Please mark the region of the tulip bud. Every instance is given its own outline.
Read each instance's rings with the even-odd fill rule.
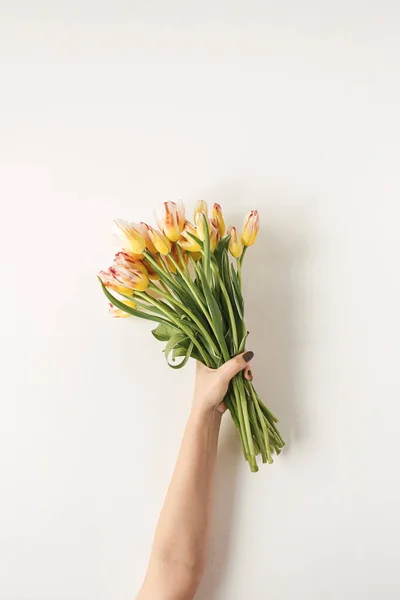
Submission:
[[[204,241],[206,234],[206,228],[205,221],[207,221],[209,232],[210,232],[211,227],[209,219],[206,213],[204,212],[198,212],[196,215],[196,221],[195,219],[196,225],[197,237],[202,241]]]
[[[115,255],[114,259],[114,263],[125,267],[130,268],[131,266],[136,267],[140,262],[143,256],[139,255],[135,255],[124,251],[120,251]]]
[[[149,228],[148,234],[150,239],[156,250],[158,252],[163,255],[168,255],[171,251],[171,244],[168,238],[164,234],[153,229]]]
[[[219,233],[221,237],[224,235],[226,228],[221,207],[219,204],[215,203],[213,206],[212,211],[212,218],[216,221]]]
[[[138,291],[143,291],[147,289],[149,282],[147,271],[142,263],[138,263],[137,268],[132,266],[129,269],[123,266],[117,265],[110,267],[109,271],[114,278],[122,285],[128,288]]]
[[[109,304],[109,313],[111,317],[116,318],[126,318],[131,316],[133,316],[128,313],[124,311],[110,303]],[[136,304],[132,301],[128,300],[124,300],[124,304],[134,308],[136,307]]]
[[[241,240],[243,245],[247,247],[253,245],[256,240],[258,234],[259,228],[259,216],[257,210],[253,210],[248,213],[245,219],[241,236]]]
[[[155,215],[157,223],[160,229],[169,240],[173,242],[177,241],[179,238],[183,229],[185,220],[185,211],[183,203],[180,201],[179,203],[169,202],[164,202],[162,206],[157,210]]]
[[[191,252],[201,252],[201,247],[189,234],[199,237],[198,236],[196,229],[190,222],[186,220],[185,225],[180,238],[177,243],[184,250]]]
[[[242,254],[243,250],[243,246],[238,236],[237,228],[230,226],[227,233],[230,237],[229,241],[228,248],[232,256],[239,259]]]
[[[197,216],[198,214],[204,212],[207,216],[208,212],[208,207],[207,202],[203,200],[198,200],[195,206],[194,213],[194,218],[196,223]]]
[[[141,255],[146,246],[146,243],[138,225],[119,219],[114,221],[115,232],[122,244],[123,249],[134,254]]]
[[[150,226],[143,222],[138,223],[138,228],[140,232],[143,236],[145,240],[146,243],[146,247],[148,251],[155,255],[157,251],[152,242],[149,235]]]
[[[220,239],[220,235],[218,227],[218,225],[215,219],[210,219],[210,249],[213,253]]]
[[[110,273],[110,269],[106,271],[100,271],[98,276],[102,282],[105,287],[111,289],[120,294],[127,296],[133,295],[133,290],[128,287],[122,286],[119,281],[116,280],[112,273]]]

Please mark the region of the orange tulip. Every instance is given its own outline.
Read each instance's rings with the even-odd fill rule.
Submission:
[[[260,224],[259,219],[258,210],[251,210],[245,218],[242,232],[241,237],[242,244],[247,247],[253,245],[256,240],[258,233]]]

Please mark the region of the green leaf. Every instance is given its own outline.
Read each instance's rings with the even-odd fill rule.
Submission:
[[[181,332],[177,332],[172,335],[168,341],[164,351],[165,353],[165,357],[168,363],[169,355],[175,347],[176,346],[180,344],[180,342],[181,342],[187,338],[186,334],[185,334]]]
[[[229,242],[230,236],[224,236],[219,242],[214,252],[214,258],[218,266],[219,270],[220,272],[222,268],[222,263],[225,255],[226,255]]]
[[[115,306],[121,310],[133,316],[161,323],[162,322],[167,322],[166,319],[147,313],[140,311],[125,304],[113,296],[104,285],[100,278],[99,279],[100,283],[103,291],[108,300]]]
[[[185,353],[183,361],[181,361],[178,365],[174,365],[170,363],[168,363],[171,368],[175,369],[179,369],[185,366],[191,356],[194,356],[195,354],[193,350],[194,343],[191,341]],[[183,347],[182,350],[184,350]]]
[[[197,242],[202,249],[203,247],[203,243],[198,237],[187,231],[186,234],[190,236],[193,240]]]
[[[151,332],[156,339],[160,341],[167,341],[178,331],[176,327],[166,322],[165,323],[161,323]]]

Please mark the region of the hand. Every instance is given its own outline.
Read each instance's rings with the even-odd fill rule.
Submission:
[[[226,406],[223,401],[230,381],[239,371],[244,370],[245,379],[252,380],[251,366],[250,362],[254,355],[250,350],[238,355],[225,363],[217,369],[212,369],[197,361],[193,407],[204,412],[216,411],[222,414],[226,411]]]

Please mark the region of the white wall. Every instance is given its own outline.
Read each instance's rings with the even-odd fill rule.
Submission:
[[[257,388],[280,418],[287,449],[275,464],[252,476],[241,458],[239,444],[228,418],[221,443],[210,564],[199,596],[200,600],[398,599],[400,592],[399,572],[399,334],[400,52],[398,3],[391,1],[285,2],[123,2],[25,1],[1,2],[0,148],[2,309],[1,313],[0,528],[0,599],[6,600],[119,600],[133,598],[145,570],[154,527],[174,462],[192,394],[193,363],[181,372],[170,371],[146,323],[110,320],[94,274],[113,258],[108,226],[114,217],[151,220],[153,207],[160,201],[183,198],[191,208],[198,197],[221,203],[229,219],[239,224],[245,211],[258,207],[263,223],[259,243],[249,254],[245,281],[248,320]]]

